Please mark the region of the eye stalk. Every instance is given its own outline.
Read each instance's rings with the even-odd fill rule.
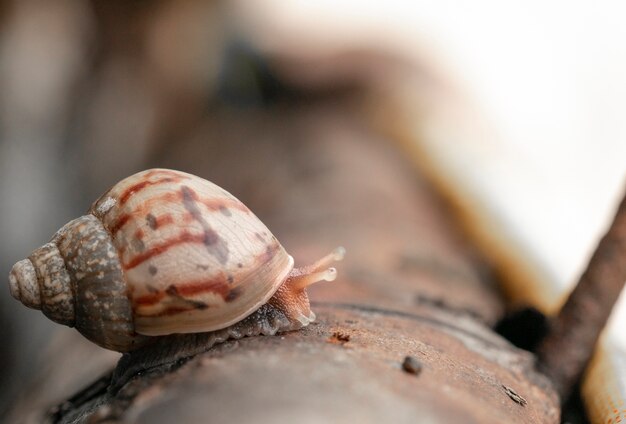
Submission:
[[[337,273],[336,269],[328,266],[334,262],[342,260],[345,254],[345,248],[339,247],[327,255],[310,265],[293,269],[285,281],[277,290],[268,303],[280,311],[289,320],[289,324],[285,330],[296,330],[305,327],[311,322],[315,320],[315,315],[311,310],[306,288],[314,283],[322,281],[331,281],[335,280]]]
[[[305,288],[315,283],[322,281],[335,281],[337,274],[337,270],[333,267],[329,267],[333,262],[340,261],[344,258],[346,250],[342,247],[338,247],[331,252],[314,263],[314,264],[293,269],[290,274],[285,284],[289,284],[296,290]]]

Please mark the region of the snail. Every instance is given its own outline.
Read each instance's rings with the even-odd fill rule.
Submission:
[[[147,345],[160,336],[172,334],[214,332],[216,340],[295,330],[306,326],[316,318],[310,308],[306,287],[318,281],[333,281],[337,271],[329,265],[343,258],[345,250],[340,247],[311,265],[294,269],[294,260],[260,220],[239,200],[222,188],[202,178],[183,172],[165,169],[149,169],[123,179],[98,199],[85,215],[71,221],[61,228],[48,243],[34,250],[29,257],[16,263],[10,272],[9,285],[12,296],[28,307],[41,310],[51,320],[77,329],[83,336],[102,347],[120,352],[130,352]]]

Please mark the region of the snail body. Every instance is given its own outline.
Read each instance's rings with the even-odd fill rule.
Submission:
[[[135,174],[117,183],[94,203],[87,214],[67,223],[52,238],[50,242],[33,251],[29,257],[16,263],[9,276],[11,294],[28,307],[39,309],[52,320],[73,327],[90,340],[103,347],[122,352],[129,352],[150,343],[157,336],[181,333],[211,332],[231,328],[244,335],[263,334],[295,329],[308,325],[315,317],[310,309],[305,287],[314,282],[335,279],[336,271],[328,265],[344,256],[341,247],[309,267],[295,268],[293,259],[266,227],[246,206],[229,193],[211,182],[184,172],[162,169],[152,169]],[[250,326],[264,322],[263,328],[244,328],[241,323],[255,312],[266,314],[272,310],[286,319],[247,320]]]

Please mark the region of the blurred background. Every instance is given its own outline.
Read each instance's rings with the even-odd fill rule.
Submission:
[[[505,275],[506,290],[513,302],[533,304],[547,312],[554,311],[582,269],[610,219],[626,184],[626,26],[622,25],[626,7],[620,2],[589,3],[553,1],[499,2],[494,0],[458,1],[285,1],[269,0],[218,2],[191,0],[130,1],[104,0],[0,0],[0,271],[6,277],[12,264],[49,239],[62,224],[83,213],[102,192],[126,175],[153,166],[172,167],[201,175],[228,189],[264,218],[283,181],[280,175],[295,147],[271,142],[291,137],[285,118],[296,106],[331,97],[341,103],[345,93],[360,93],[349,98],[377,131],[389,135],[451,200],[468,230]],[[46,352],[62,350],[66,339],[76,336],[12,300],[6,290],[0,292],[0,363],[5,365],[0,382],[0,407],[4,407],[45,364]],[[118,355],[99,351],[77,371],[87,381],[116,360]],[[275,167],[260,169],[256,163],[259,156],[276,158]],[[83,352],[68,354],[68,361],[77,361],[93,348],[85,343]],[[626,343],[615,330],[616,345],[626,348]],[[626,311],[614,317],[626,325]]]

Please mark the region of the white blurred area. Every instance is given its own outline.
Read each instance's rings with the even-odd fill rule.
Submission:
[[[412,85],[406,80],[385,82],[408,114],[416,142],[445,179],[478,215],[493,247],[512,250],[506,253],[524,266],[531,277],[543,287],[542,308],[553,311],[584,268],[600,237],[608,226],[626,186],[626,25],[626,4],[622,2],[509,1],[479,0],[468,2],[447,0],[431,1],[296,1],[258,0],[237,3],[243,30],[248,30],[261,48],[271,52],[294,52],[305,60],[332,56],[341,51],[373,49],[391,52],[436,76],[441,86],[432,92],[423,84]],[[612,319],[626,326],[626,301]],[[626,333],[611,332],[626,348]]]

